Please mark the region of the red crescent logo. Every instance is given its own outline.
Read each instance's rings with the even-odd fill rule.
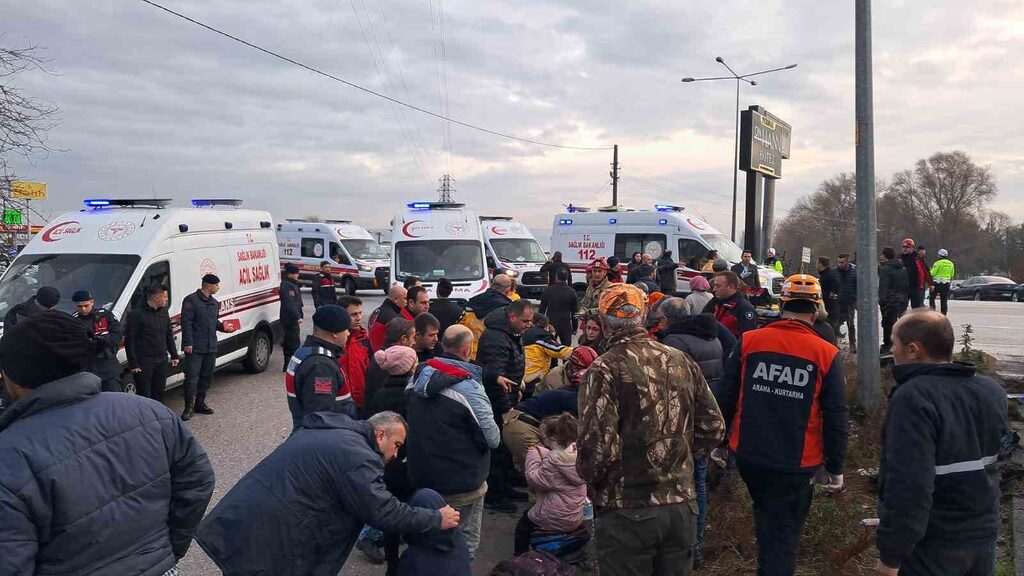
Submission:
[[[702,223],[698,221],[694,221],[692,218],[688,218],[687,221],[690,225],[699,230],[705,230],[706,226]]]
[[[422,236],[415,235],[410,232],[410,226],[417,223],[421,223],[424,221],[416,220],[407,222],[402,228],[402,231],[405,236],[412,238],[418,238]]]
[[[506,233],[508,232],[499,230],[498,226],[492,226],[491,231],[493,234],[501,236],[508,234]]]
[[[79,233],[81,229],[80,223],[76,221],[66,221],[54,225],[43,232],[41,237],[44,242],[55,242],[60,240],[65,236]]]

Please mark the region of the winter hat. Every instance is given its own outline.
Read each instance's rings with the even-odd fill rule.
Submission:
[[[577,346],[573,351],[570,357],[568,369],[570,382],[575,385],[579,385],[585,377],[587,370],[599,355],[596,350],[588,346]]]
[[[297,265],[291,263],[287,263],[284,268],[284,272],[286,275],[291,274],[298,274],[300,271]]]
[[[415,350],[409,347],[403,346],[391,346],[389,348],[377,351],[374,356],[377,363],[380,367],[390,374],[395,376],[407,374],[411,372],[416,364],[418,359]]]
[[[317,308],[313,315],[313,320],[314,326],[332,333],[339,333],[349,329],[351,326],[351,318],[345,308],[337,305],[326,305]]]
[[[633,318],[643,315],[647,299],[647,295],[636,286],[624,284],[615,284],[601,292],[598,307],[599,312],[604,315],[620,318]]]
[[[586,268],[586,270],[599,269],[605,270],[609,270],[609,266],[604,258],[597,258],[590,263]]]
[[[939,257],[944,258],[948,257],[948,252],[946,249],[942,248],[940,249],[939,249],[937,253]]]
[[[699,275],[690,279],[690,283],[689,283],[691,291],[702,292],[706,292],[712,290],[709,282],[703,275]]]
[[[206,274],[201,279],[203,284],[219,285],[220,281],[219,277],[214,274]]]
[[[45,308],[54,308],[59,304],[61,296],[59,291],[57,288],[49,286],[44,286],[39,288],[36,295],[36,302],[41,306]]]
[[[6,332],[0,342],[0,365],[15,383],[26,388],[34,388],[79,372],[94,355],[96,348],[85,327],[79,320],[65,313],[56,311],[46,311],[27,318]]]
[[[767,252],[767,256],[772,257],[776,256],[776,250],[773,248],[768,248]]]
[[[613,256],[607,258],[607,263],[610,269],[617,269],[620,263],[617,257]]]
[[[905,238],[902,243],[903,248],[913,248],[915,244],[914,240],[911,238]]]

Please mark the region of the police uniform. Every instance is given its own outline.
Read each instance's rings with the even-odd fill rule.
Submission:
[[[301,293],[297,284],[286,277],[282,281],[279,288],[280,306],[280,319],[283,330],[282,346],[284,359],[283,364],[283,371],[287,370],[288,363],[300,344],[300,322],[303,318],[302,299]]]
[[[183,421],[191,418],[193,410],[203,414],[212,414],[213,410],[208,407],[205,401],[207,391],[211,385],[217,357],[218,332],[225,332],[225,327],[219,319],[220,302],[212,295],[207,297],[200,289],[190,294],[183,299],[181,311],[182,348],[192,347],[191,353],[187,353],[183,365],[185,377],[184,387],[185,409],[183,413]],[[219,278],[211,274],[202,277],[205,284],[219,284]]]
[[[336,285],[333,275],[330,273],[325,273],[320,271],[314,279],[312,292],[313,292],[314,307],[318,308],[324,305],[333,304],[337,304]]]
[[[120,380],[122,372],[122,367],[116,356],[123,337],[123,330],[118,320],[114,314],[103,308],[94,307],[89,315],[74,314],[85,326],[90,336],[96,343],[97,351],[89,366],[89,371],[100,377],[102,381],[101,390],[107,392],[122,392]],[[77,292],[72,299],[76,302],[92,300],[92,296],[85,292]]]
[[[346,414],[354,419],[358,419],[358,412],[349,388],[340,370],[339,359],[343,351],[342,347],[311,335],[293,355],[288,364],[285,377],[285,384],[288,406],[292,417],[293,431],[300,427],[305,416],[317,412],[330,412]],[[313,316],[314,325],[330,332],[340,333],[351,328],[351,320],[345,309],[335,305],[327,305],[317,310]]]

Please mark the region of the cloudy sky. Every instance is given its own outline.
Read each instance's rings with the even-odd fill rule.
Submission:
[[[620,204],[646,208],[657,202],[680,203],[728,231],[732,180],[735,83],[681,84],[681,76],[722,76],[714,57],[721,56],[741,73],[799,62],[799,68],[762,78],[757,87],[743,89],[741,105],[760,104],[793,125],[793,147],[777,192],[782,211],[828,176],[854,168],[854,3],[807,0],[735,0],[731,2],[636,1],[608,3],[556,0],[312,0],[163,0],[165,6],[333,75],[466,122],[533,139],[584,147],[620,146]],[[610,203],[609,151],[569,151],[517,143],[452,125],[449,148],[442,121],[407,110],[209,32],[137,0],[1,2],[3,46],[40,45],[55,74],[23,74],[16,86],[61,107],[61,124],[50,132],[50,145],[61,151],[13,164],[21,177],[49,183],[48,211],[76,209],[84,196],[237,197],[280,218],[316,215],[351,219],[368,227],[385,227],[397,207],[411,200],[436,198],[437,179],[446,172],[456,177],[457,198],[484,213],[514,214],[535,229],[547,229],[562,204],[599,205]],[[1001,193],[996,207],[1024,220],[1024,121],[1019,99],[1024,86],[1024,4],[1017,0],[892,0],[874,5],[876,165],[882,179],[935,151],[961,149],[993,170]],[[443,60],[438,8],[443,9]]]

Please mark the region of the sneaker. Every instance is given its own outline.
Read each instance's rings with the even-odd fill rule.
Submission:
[[[518,509],[514,503],[507,499],[499,498],[489,499],[485,498],[485,508],[496,512],[512,514],[516,513]]]
[[[210,407],[204,402],[200,403],[197,403],[194,408],[194,412],[199,414],[210,415],[214,414],[214,410]]]
[[[383,549],[374,542],[370,540],[358,540],[355,547],[373,564],[378,565],[384,563],[386,558]]]

